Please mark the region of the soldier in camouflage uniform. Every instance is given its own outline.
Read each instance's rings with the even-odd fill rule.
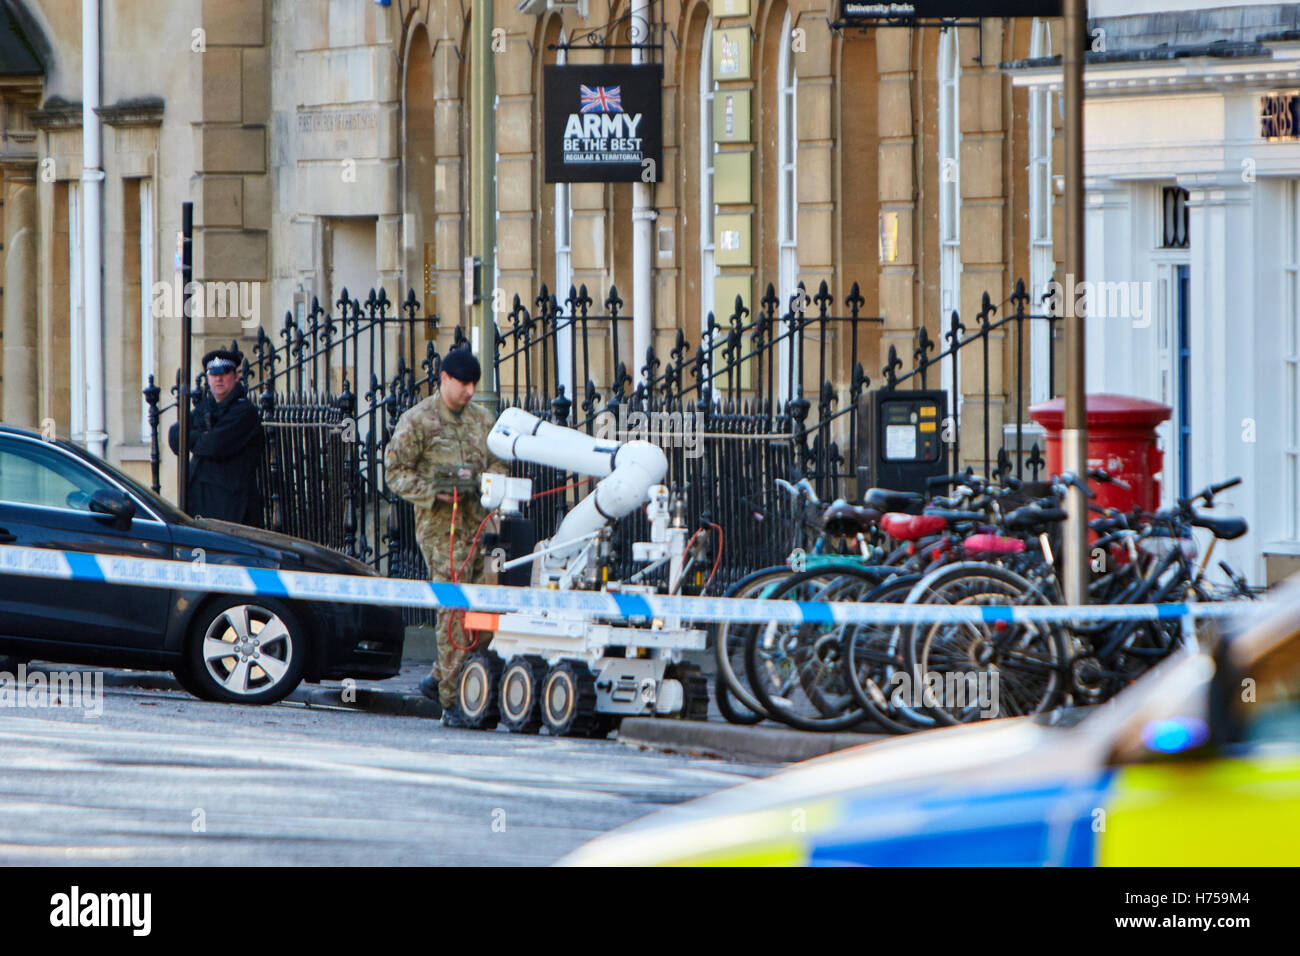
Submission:
[[[480,502],[479,477],[493,459],[485,442],[495,420],[487,409],[471,401],[482,370],[469,349],[452,349],[442,361],[438,390],[402,415],[384,453],[388,487],[415,505],[416,537],[433,582],[450,582],[453,559],[457,570],[465,563],[475,532],[486,513]],[[423,692],[440,700],[445,724],[464,726],[459,712],[457,682],[463,661],[473,648],[462,627],[463,614],[443,610],[437,627],[438,663],[430,676],[420,683]],[[467,584],[479,578],[482,566],[482,549],[459,578]]]

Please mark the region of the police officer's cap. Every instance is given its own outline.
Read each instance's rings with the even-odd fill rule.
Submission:
[[[212,374],[221,374],[236,371],[243,362],[243,356],[240,352],[228,349],[217,349],[206,353],[203,357],[202,362],[205,372]]]
[[[441,371],[464,383],[477,383],[481,377],[481,368],[479,362],[469,349],[463,348],[451,349],[443,358],[441,365]]]

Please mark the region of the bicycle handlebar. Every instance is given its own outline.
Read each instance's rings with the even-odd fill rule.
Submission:
[[[773,481],[778,487],[787,492],[793,497],[807,500],[814,505],[822,504],[807,478],[801,478],[793,484],[785,479],[777,478]]]
[[[981,482],[970,471],[946,476],[932,476],[926,480],[926,488],[933,489],[948,487],[955,484],[975,489]]]
[[[1224,491],[1241,484],[1243,479],[1239,476],[1211,485],[1189,497],[1178,499],[1178,505],[1185,510],[1189,510],[1196,501],[1203,500],[1206,507],[1213,507],[1214,497]]]
[[[1096,497],[1095,492],[1088,488],[1086,482],[1082,480],[1076,475],[1072,473],[1067,472],[1057,476],[1057,482],[1063,486],[1072,486],[1077,488],[1083,492],[1086,498],[1092,499]]]
[[[1116,476],[1114,476],[1104,469],[1088,469],[1087,476],[1093,480],[1102,483],[1109,483],[1126,490],[1132,489],[1130,483]]]

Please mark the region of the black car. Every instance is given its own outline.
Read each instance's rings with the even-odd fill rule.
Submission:
[[[83,581],[0,575],[0,652],[17,658],[172,671],[187,690],[202,699],[269,704],[288,695],[303,680],[388,678],[399,672],[404,635],[400,612],[389,607],[161,589]],[[27,547],[326,573],[375,574],[368,566],[325,547],[291,537],[209,519],[194,519],[80,447],[10,427],[0,427],[0,543]]]

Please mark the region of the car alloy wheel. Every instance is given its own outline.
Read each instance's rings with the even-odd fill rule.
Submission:
[[[256,604],[237,601],[204,615],[206,626],[200,632],[196,626],[189,661],[191,672],[208,697],[229,702],[268,703],[282,699],[296,687],[301,678],[306,647],[294,618],[287,610],[268,601]]]

